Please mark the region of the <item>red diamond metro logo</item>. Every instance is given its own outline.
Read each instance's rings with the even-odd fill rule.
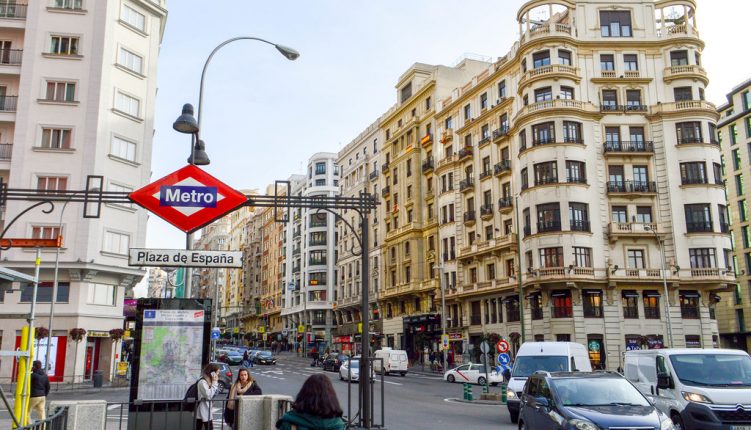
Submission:
[[[194,165],[188,165],[130,194],[129,198],[136,203],[185,232],[193,232],[232,211],[247,202],[247,197],[207,173]]]

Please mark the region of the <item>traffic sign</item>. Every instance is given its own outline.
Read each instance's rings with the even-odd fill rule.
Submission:
[[[211,340],[218,340],[220,337],[221,333],[219,328],[213,328],[211,331]]]
[[[194,165],[188,165],[130,194],[130,199],[178,228],[185,232],[192,232],[227,214],[247,201],[247,197],[207,173]]]
[[[510,362],[510,357],[507,353],[502,353],[498,355],[497,360],[498,364],[502,366],[507,366]]]
[[[480,346],[481,352],[484,354],[488,353],[490,349],[490,347],[487,341],[483,341]]]
[[[441,349],[445,351],[445,350],[449,350],[449,335],[447,334],[443,334],[441,337]]]
[[[498,353],[507,353],[509,349],[509,345],[507,341],[502,339],[496,344],[496,349]]]
[[[282,334],[283,336],[287,336],[288,334],[288,330],[287,328],[283,328],[282,330]]]
[[[304,333],[305,331],[305,326],[301,324],[302,325],[299,325],[297,329],[298,331],[298,333]]]

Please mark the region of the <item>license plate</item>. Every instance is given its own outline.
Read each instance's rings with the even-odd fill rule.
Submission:
[[[751,425],[735,425],[728,428],[731,430],[751,430]]]

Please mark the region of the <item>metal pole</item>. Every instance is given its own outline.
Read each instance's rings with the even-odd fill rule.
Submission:
[[[440,269],[440,277],[439,282],[441,293],[441,315],[442,335],[442,339],[446,334],[446,321],[445,298],[445,285],[444,283],[445,269],[442,257],[441,257],[439,269]],[[447,369],[447,350],[443,348],[441,342],[442,352],[442,365],[445,372]]]
[[[22,410],[20,418],[21,423],[25,425],[28,419],[28,415],[29,394],[28,389],[32,371],[33,358],[34,332],[35,309],[37,297],[41,259],[41,249],[37,247],[35,261],[35,269],[34,282],[30,314],[28,320],[29,327],[28,352],[26,373],[20,382],[23,383],[22,400]]]
[[[185,287],[185,298],[192,298],[192,273],[191,268],[185,267],[185,277],[184,281]],[[192,234],[187,232],[186,237],[186,250],[191,250],[192,242]],[[193,145],[191,145],[191,161],[193,161]]]
[[[521,242],[522,238],[520,231],[521,218],[519,216],[518,196],[515,196],[515,214],[517,219],[515,223],[515,228],[517,236],[517,247],[518,269],[517,277],[518,283],[518,304],[520,317],[521,343],[525,343],[525,334],[524,307],[522,273],[523,275],[522,266],[522,261]]]
[[[219,271],[218,267],[215,271],[215,302],[214,309],[215,307],[214,318],[214,328],[218,328],[219,308],[219,287],[218,285]],[[216,338],[212,342],[212,356],[214,361],[216,361]]]
[[[369,331],[369,256],[368,249],[369,245],[368,224],[368,209],[363,209],[361,213],[361,277],[362,280],[361,305],[362,334],[361,337],[361,367],[359,388],[361,389],[362,409],[361,417],[362,421],[362,426],[367,429],[371,429],[371,392],[370,369],[369,354],[370,350]],[[363,195],[367,196],[368,192]]]
[[[664,245],[663,241],[657,236],[657,232],[653,230],[657,239],[658,243],[660,247],[661,259],[663,283],[665,298],[665,311],[667,320],[668,336],[669,343],[668,347],[671,348],[674,346],[673,338],[672,325],[670,311],[669,296],[667,284],[667,278]]]
[[[60,247],[56,247],[56,251],[54,271],[52,295],[50,305],[50,310],[48,326],[48,334],[45,358],[45,368],[49,373],[50,367],[50,356],[51,340],[53,333],[54,310],[55,306],[58,287],[58,275],[59,269]],[[62,234],[62,225],[64,212],[70,200],[68,200],[62,205],[58,227],[58,235]]]

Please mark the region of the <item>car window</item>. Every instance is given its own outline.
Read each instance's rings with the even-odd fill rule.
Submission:
[[[527,394],[533,397],[537,397],[539,383],[538,378],[530,378],[526,384],[524,389],[526,394]]]
[[[469,370],[470,365],[461,365],[463,366],[459,366],[456,370],[461,371],[465,371]]]
[[[541,379],[539,380],[538,391],[538,396],[536,397],[543,397],[547,399],[552,401],[552,397],[550,391],[549,386],[546,380],[545,379]]]

